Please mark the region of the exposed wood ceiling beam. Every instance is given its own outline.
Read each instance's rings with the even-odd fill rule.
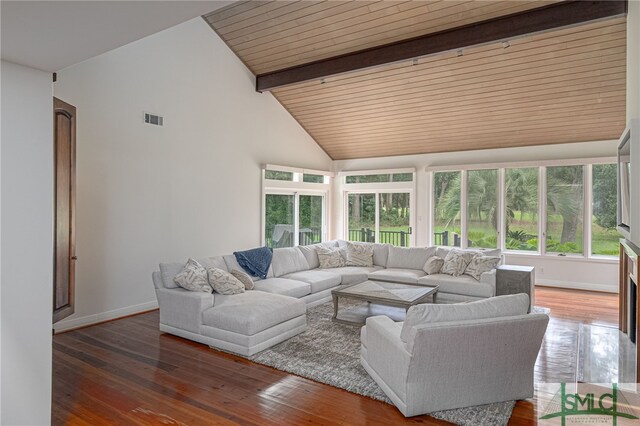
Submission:
[[[575,25],[591,21],[623,15],[627,14],[627,0],[591,1],[569,0],[558,3],[508,15],[414,38],[288,68],[258,75],[256,79],[256,90],[261,92],[284,86],[311,80],[325,78],[334,75],[439,53],[522,36],[533,33]]]

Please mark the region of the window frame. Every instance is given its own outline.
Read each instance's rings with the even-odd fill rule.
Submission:
[[[428,230],[429,234],[428,239],[429,244],[433,245],[434,241],[435,217],[434,213],[435,199],[435,184],[434,173],[439,172],[461,172],[461,178],[461,248],[468,248],[467,223],[467,174],[469,170],[498,169],[498,221],[499,227],[498,248],[508,255],[525,257],[534,256],[551,258],[578,259],[586,259],[609,263],[615,263],[619,259],[614,255],[596,255],[592,254],[593,183],[593,165],[610,164],[616,164],[616,157],[595,157],[595,158],[510,162],[425,167],[430,179],[429,188],[430,194]],[[560,167],[563,166],[583,166],[583,236],[582,253],[562,253],[548,252],[546,242],[547,210],[547,167]],[[505,189],[506,169],[538,168],[538,251],[510,250],[506,248],[506,198]]]
[[[343,227],[342,231],[344,239],[348,241],[349,235],[349,205],[348,200],[350,194],[375,194],[375,224],[374,229],[376,244],[379,240],[380,234],[379,230],[380,226],[380,194],[397,193],[408,193],[410,198],[409,204],[410,214],[409,226],[411,230],[411,236],[408,248],[416,245],[416,197],[416,179],[417,177],[415,168],[402,168],[400,169],[384,169],[357,171],[346,171],[338,173],[339,180],[342,187],[343,219]],[[347,183],[345,177],[358,175],[401,174],[412,173],[412,181],[396,182]]]
[[[321,196],[323,200],[321,240],[323,242],[328,240],[328,231],[330,228],[330,199],[331,187],[334,173],[327,171],[322,171],[296,168],[285,166],[279,166],[267,164],[261,170],[262,187],[261,204],[261,244],[266,246],[266,199],[267,195],[294,195],[294,247],[299,245],[299,224],[300,220],[299,215],[299,200],[300,196]],[[266,179],[266,170],[293,172],[293,180],[289,181]],[[324,183],[303,182],[303,174],[308,174],[321,175],[325,176]]]

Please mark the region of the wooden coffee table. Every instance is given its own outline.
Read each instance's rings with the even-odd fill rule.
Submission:
[[[367,317],[375,315],[388,315],[383,307],[395,307],[404,308],[405,313],[412,305],[424,303],[431,298],[432,303],[436,303],[438,286],[427,286],[399,283],[369,280],[364,282],[347,286],[333,290],[332,295],[334,306],[334,313],[332,320],[336,322],[350,324],[364,324]],[[343,298],[359,300],[369,302],[364,309],[353,309],[346,311],[342,311],[342,318],[338,318],[339,308],[339,301]],[[378,309],[377,305],[382,305]]]

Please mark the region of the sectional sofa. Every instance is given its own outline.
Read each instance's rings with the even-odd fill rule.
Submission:
[[[172,279],[183,269],[184,262],[161,263],[159,270],[152,275],[160,310],[160,330],[203,343],[219,349],[249,356],[296,335],[306,329],[306,308],[331,301],[331,291],[338,286],[362,282],[368,279],[423,285],[439,285],[438,303],[450,303],[477,300],[494,296],[496,285],[496,269],[481,275],[480,281],[468,275],[454,276],[443,274],[427,275],[423,268],[428,258],[435,255],[444,258],[451,248],[441,247],[413,248],[400,248],[385,244],[373,244],[373,267],[348,266],[328,269],[321,269],[315,245],[274,249],[272,263],[266,279],[254,278],[254,289],[240,294],[228,296],[217,294],[190,292],[179,287]],[[196,260],[206,267],[215,267],[228,271],[242,269],[232,254]],[[338,240],[319,244],[331,248],[346,247],[346,241]],[[485,254],[496,255],[500,252],[490,251]]]

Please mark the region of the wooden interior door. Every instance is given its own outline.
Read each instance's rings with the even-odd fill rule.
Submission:
[[[55,221],[54,250],[54,281],[53,304],[53,324],[74,313],[75,264],[77,259],[75,255],[75,179],[76,133],[76,108],[54,97],[54,148],[55,202],[54,211]]]

